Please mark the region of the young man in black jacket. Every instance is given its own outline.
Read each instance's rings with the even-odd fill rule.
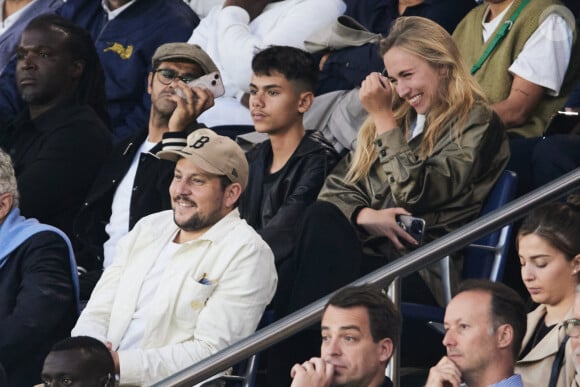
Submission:
[[[287,314],[288,298],[294,278],[293,261],[289,260],[297,233],[295,227],[307,207],[315,201],[326,177],[338,161],[338,154],[318,131],[304,131],[303,115],[311,107],[318,73],[317,65],[311,55],[299,49],[282,46],[273,46],[256,54],[252,62],[253,75],[250,85],[249,107],[256,131],[268,134],[269,139],[249,151],[247,155],[250,168],[248,185],[241,198],[239,209],[242,217],[258,231],[274,252],[276,266],[279,278],[278,288],[271,304],[278,318]],[[294,356],[289,359],[283,356],[286,349],[285,344],[270,350],[268,357],[268,385],[289,385],[289,368],[296,360]],[[312,343],[309,335],[301,341]],[[302,359],[301,354],[296,354],[297,358]]]
[[[243,218],[258,231],[274,252],[278,272],[291,251],[294,238],[294,226],[306,208],[315,201],[326,176],[338,161],[338,154],[318,131],[306,131],[303,124],[303,115],[311,106],[314,96],[313,92],[318,73],[317,65],[311,55],[300,49],[284,46],[273,46],[256,54],[252,62],[253,77],[250,86],[250,95],[249,106],[256,131],[268,134],[269,139],[249,151],[247,155],[250,166],[250,173],[248,186],[240,201],[240,212]]]

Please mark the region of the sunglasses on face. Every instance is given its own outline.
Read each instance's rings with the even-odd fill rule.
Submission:
[[[171,69],[162,68],[153,71],[157,74],[157,78],[162,84],[167,85],[171,84],[176,78],[182,81],[187,84],[197,78],[193,75],[188,74],[184,75],[180,75],[177,71]]]

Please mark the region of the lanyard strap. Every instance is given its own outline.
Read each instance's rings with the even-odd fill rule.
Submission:
[[[569,337],[565,335],[560,345],[557,353],[553,362],[549,382],[549,387],[555,387],[557,383],[560,373],[560,371],[564,361],[565,347]]]
[[[494,36],[492,41],[482,55],[479,60],[475,63],[471,69],[471,75],[474,75],[481,67],[499,43],[507,34],[513,25],[516,19],[519,15],[523,9],[529,2],[531,0],[523,0],[521,3],[512,15],[509,20],[505,21],[499,30]]]

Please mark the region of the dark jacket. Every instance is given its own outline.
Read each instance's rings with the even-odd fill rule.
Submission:
[[[287,257],[291,251],[294,239],[294,227],[301,215],[308,206],[315,201],[318,194],[326,177],[336,164],[339,158],[337,153],[318,131],[308,131],[297,148],[284,167],[280,170],[278,178],[274,181],[268,194],[263,193],[264,176],[270,165],[272,158],[271,144],[269,140],[259,144],[248,152],[247,156],[250,167],[248,186],[241,197],[239,207],[241,216],[260,233],[262,237],[273,250],[277,265]]]
[[[113,198],[119,184],[129,169],[138,149],[147,137],[147,130],[142,129],[134,136],[117,143],[108,158],[104,162],[90,189],[74,223],[74,235],[72,240],[78,265],[88,271],[101,270],[103,263],[103,244],[108,238],[105,228],[110,219]],[[156,158],[154,154],[162,147],[160,142],[148,153],[141,154],[133,185],[131,200],[129,222],[130,231],[137,221],[147,215],[171,208],[170,198],[168,189],[173,176],[175,163]],[[87,299],[92,289],[92,284],[88,289],[81,275],[81,299]]]
[[[55,226],[71,237],[73,220],[91,185],[103,161],[112,147],[111,134],[92,108],[86,105],[63,104],[42,114],[31,121],[28,112],[24,112],[13,122],[0,128],[0,146],[12,156],[20,194],[20,209],[23,216],[37,218],[40,222]]]
[[[68,247],[62,237],[53,232],[47,231],[35,234],[29,238],[10,254],[8,260],[0,271],[0,362],[6,369],[9,387],[29,387],[40,382],[40,373],[44,359],[54,344],[69,335],[77,316]]]
[[[385,377],[384,382],[378,387],[393,387],[393,384],[391,380],[387,377]]]

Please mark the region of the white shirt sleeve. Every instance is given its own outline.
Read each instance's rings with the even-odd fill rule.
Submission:
[[[557,14],[551,14],[542,22],[538,28],[527,41],[523,49],[509,69],[510,72],[528,81],[547,89],[548,94],[554,96],[558,96],[570,59],[572,46],[573,34],[572,30],[564,18]]]
[[[200,19],[205,17],[214,6],[222,6],[225,0],[185,0],[193,10],[197,14]]]

